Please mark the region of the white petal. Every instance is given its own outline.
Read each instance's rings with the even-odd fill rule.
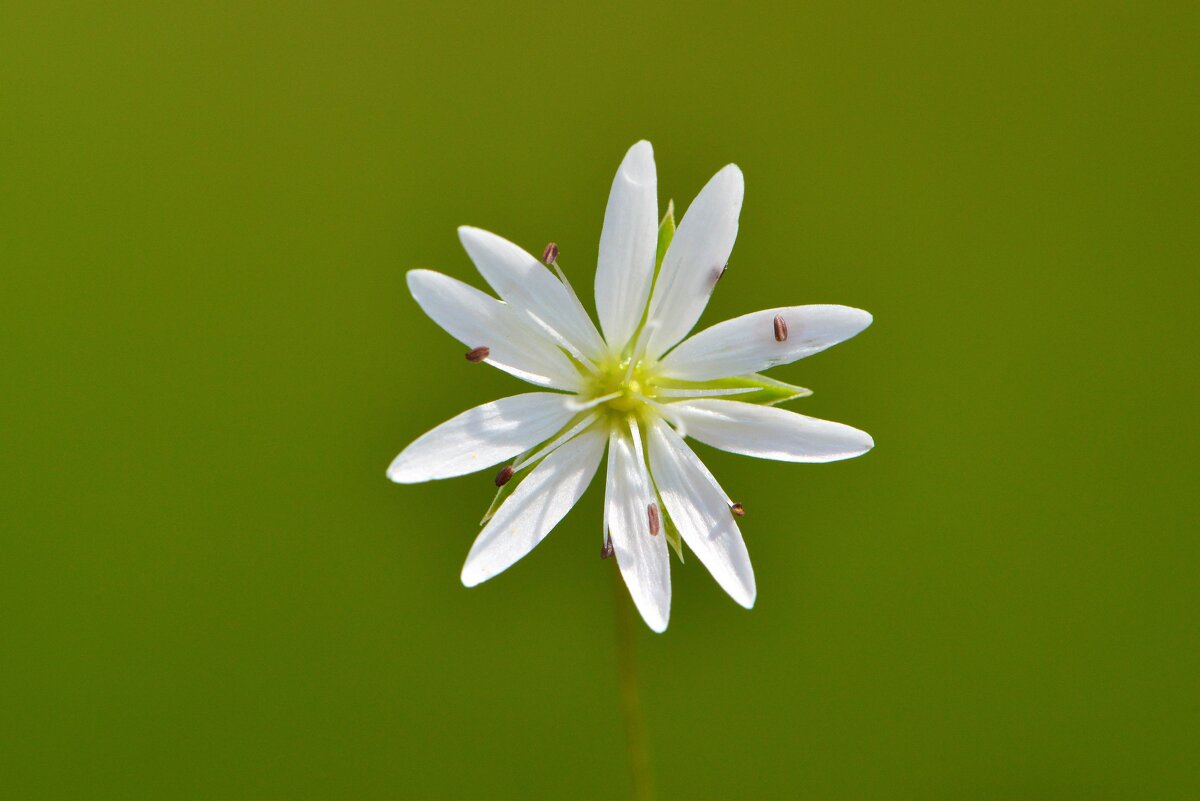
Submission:
[[[656,358],[685,336],[693,327],[703,311],[723,268],[727,263],[736,238],[744,191],[743,177],[739,167],[731,164],[723,168],[706,184],[686,212],[665,255],[650,303],[649,319],[657,323],[648,340],[647,353]]]
[[[561,281],[540,262],[520,247],[490,232],[468,226],[461,226],[458,230],[461,242],[478,270],[499,296],[517,311],[536,318],[556,331],[590,359],[599,358],[603,350],[603,343],[594,325]]]
[[[439,425],[414,441],[395,458],[388,469],[388,478],[399,483],[414,483],[463,475],[481,470],[517,456],[552,436],[566,425],[576,413],[572,404],[573,396],[553,393],[528,393],[502,399],[470,409]]]
[[[604,451],[605,437],[601,429],[595,428],[580,435],[545,458],[520,484],[503,504],[476,539],[468,555],[461,574],[462,583],[468,587],[476,585],[500,573],[531,551],[577,502],[594,476]]]
[[[747,550],[724,493],[714,485],[711,475],[697,456],[671,428],[659,419],[650,425],[649,454],[651,471],[666,509],[685,542],[707,568],[722,588],[740,605],[751,609],[756,597],[755,579]]]
[[[485,346],[491,351],[485,361],[511,374],[537,385],[576,391],[580,385],[579,373],[564,353],[544,338],[532,332],[506,304],[454,278],[429,270],[413,270],[407,273],[408,286],[414,298],[428,316],[451,335],[470,348]]]
[[[656,632],[664,632],[669,622],[671,591],[667,545],[665,534],[650,535],[645,492],[640,487],[639,471],[631,439],[628,435],[619,435],[614,432],[609,441],[608,471],[605,502],[610,535],[618,565],[635,605],[648,626]]]
[[[630,338],[643,316],[653,277],[657,244],[657,179],[652,147],[649,142],[640,141],[628,151],[614,179],[608,201],[599,245],[598,264],[595,279],[595,301],[600,324],[610,348],[618,354]]]
[[[689,338],[668,354],[661,364],[661,375],[677,379],[698,381],[751,374],[806,357],[852,337],[867,327],[872,321],[871,315],[863,310],[837,305],[808,305],[778,308],[755,312],[719,323]],[[775,317],[782,318],[786,327],[786,340],[776,341]]]
[[[794,462],[829,462],[858,456],[872,448],[874,443],[869,435],[857,429],[838,423],[805,416],[779,408],[726,400],[703,399],[672,403],[668,407],[682,422],[689,436],[719,449],[760,458]]]

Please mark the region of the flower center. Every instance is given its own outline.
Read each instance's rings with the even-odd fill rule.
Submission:
[[[654,376],[640,360],[631,367],[629,361],[619,362],[615,360],[599,367],[599,371],[595,374],[590,394],[596,398],[615,394],[600,407],[621,415],[636,414],[645,404],[645,399],[654,397]]]

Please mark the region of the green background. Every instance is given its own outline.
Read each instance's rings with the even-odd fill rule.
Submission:
[[[554,238],[578,287],[589,289],[609,182],[626,147],[644,137],[656,146],[661,200],[685,205],[721,164],[737,161],[748,189],[732,266],[701,324],[780,303],[843,303],[871,310],[877,322],[857,339],[773,374],[816,391],[790,408],[865,428],[878,443],[867,457],[833,465],[783,465],[698,449],[749,513],[743,525],[761,588],[754,611],[738,609],[694,560],[674,568],[673,622],[665,636],[638,629],[648,723],[661,799],[1195,798],[1200,796],[1195,353],[1200,197],[1200,6],[1189,3],[725,4],[48,3],[4,3],[0,17],[0,247],[4,401],[0,406],[0,798],[153,799],[620,798],[629,788],[615,672],[610,564],[599,560],[600,483],[531,557],[482,587],[464,590],[457,575],[492,490],[490,474],[404,488],[385,481],[386,464],[413,437],[458,411],[524,387],[501,372],[470,365],[407,295],[404,270],[430,266],[482,286],[455,238],[458,223],[482,225],[534,250]]]

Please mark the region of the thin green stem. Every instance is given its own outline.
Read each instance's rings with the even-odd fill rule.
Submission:
[[[635,644],[637,617],[632,601],[624,584],[619,570],[613,565],[620,698],[625,725],[631,770],[631,796],[634,801],[653,801],[654,796],[647,735],[641,705]]]

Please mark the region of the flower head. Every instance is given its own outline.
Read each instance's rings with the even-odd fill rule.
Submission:
[[[460,227],[459,236],[470,258],[500,300],[433,270],[411,270],[407,283],[417,303],[438,324],[467,347],[466,360],[487,363],[546,390],[509,397],[468,410],[419,437],[392,462],[387,476],[402,484],[459,476],[503,464],[495,478],[499,490],[462,569],[462,583],[471,587],[505,570],[535,547],[578,501],[608,452],[601,556],[614,556],[638,610],[651,629],[662,632],[668,625],[671,594],[668,542],[680,556],[685,543],[735,601],[749,609],[756,598],[755,578],[738,524],[746,509],[731,499],[686,442],[686,436],[730,452],[789,462],[826,462],[861,455],[874,445],[869,435],[854,428],[776,408],[775,404],[811,393],[760,375],[760,371],[808,356],[857,334],[872,322],[866,311],[835,305],[788,306],[755,312],[714,325],[688,338],[727,266],[736,237],[744,187],[740,168],[728,164],[713,177],[691,204],[676,230],[672,206],[659,224],[655,165],[651,145],[643,140],[629,149],[613,181],[600,240],[595,285],[598,330],[558,266],[559,246],[550,243],[540,260],[505,239],[478,228]]]

